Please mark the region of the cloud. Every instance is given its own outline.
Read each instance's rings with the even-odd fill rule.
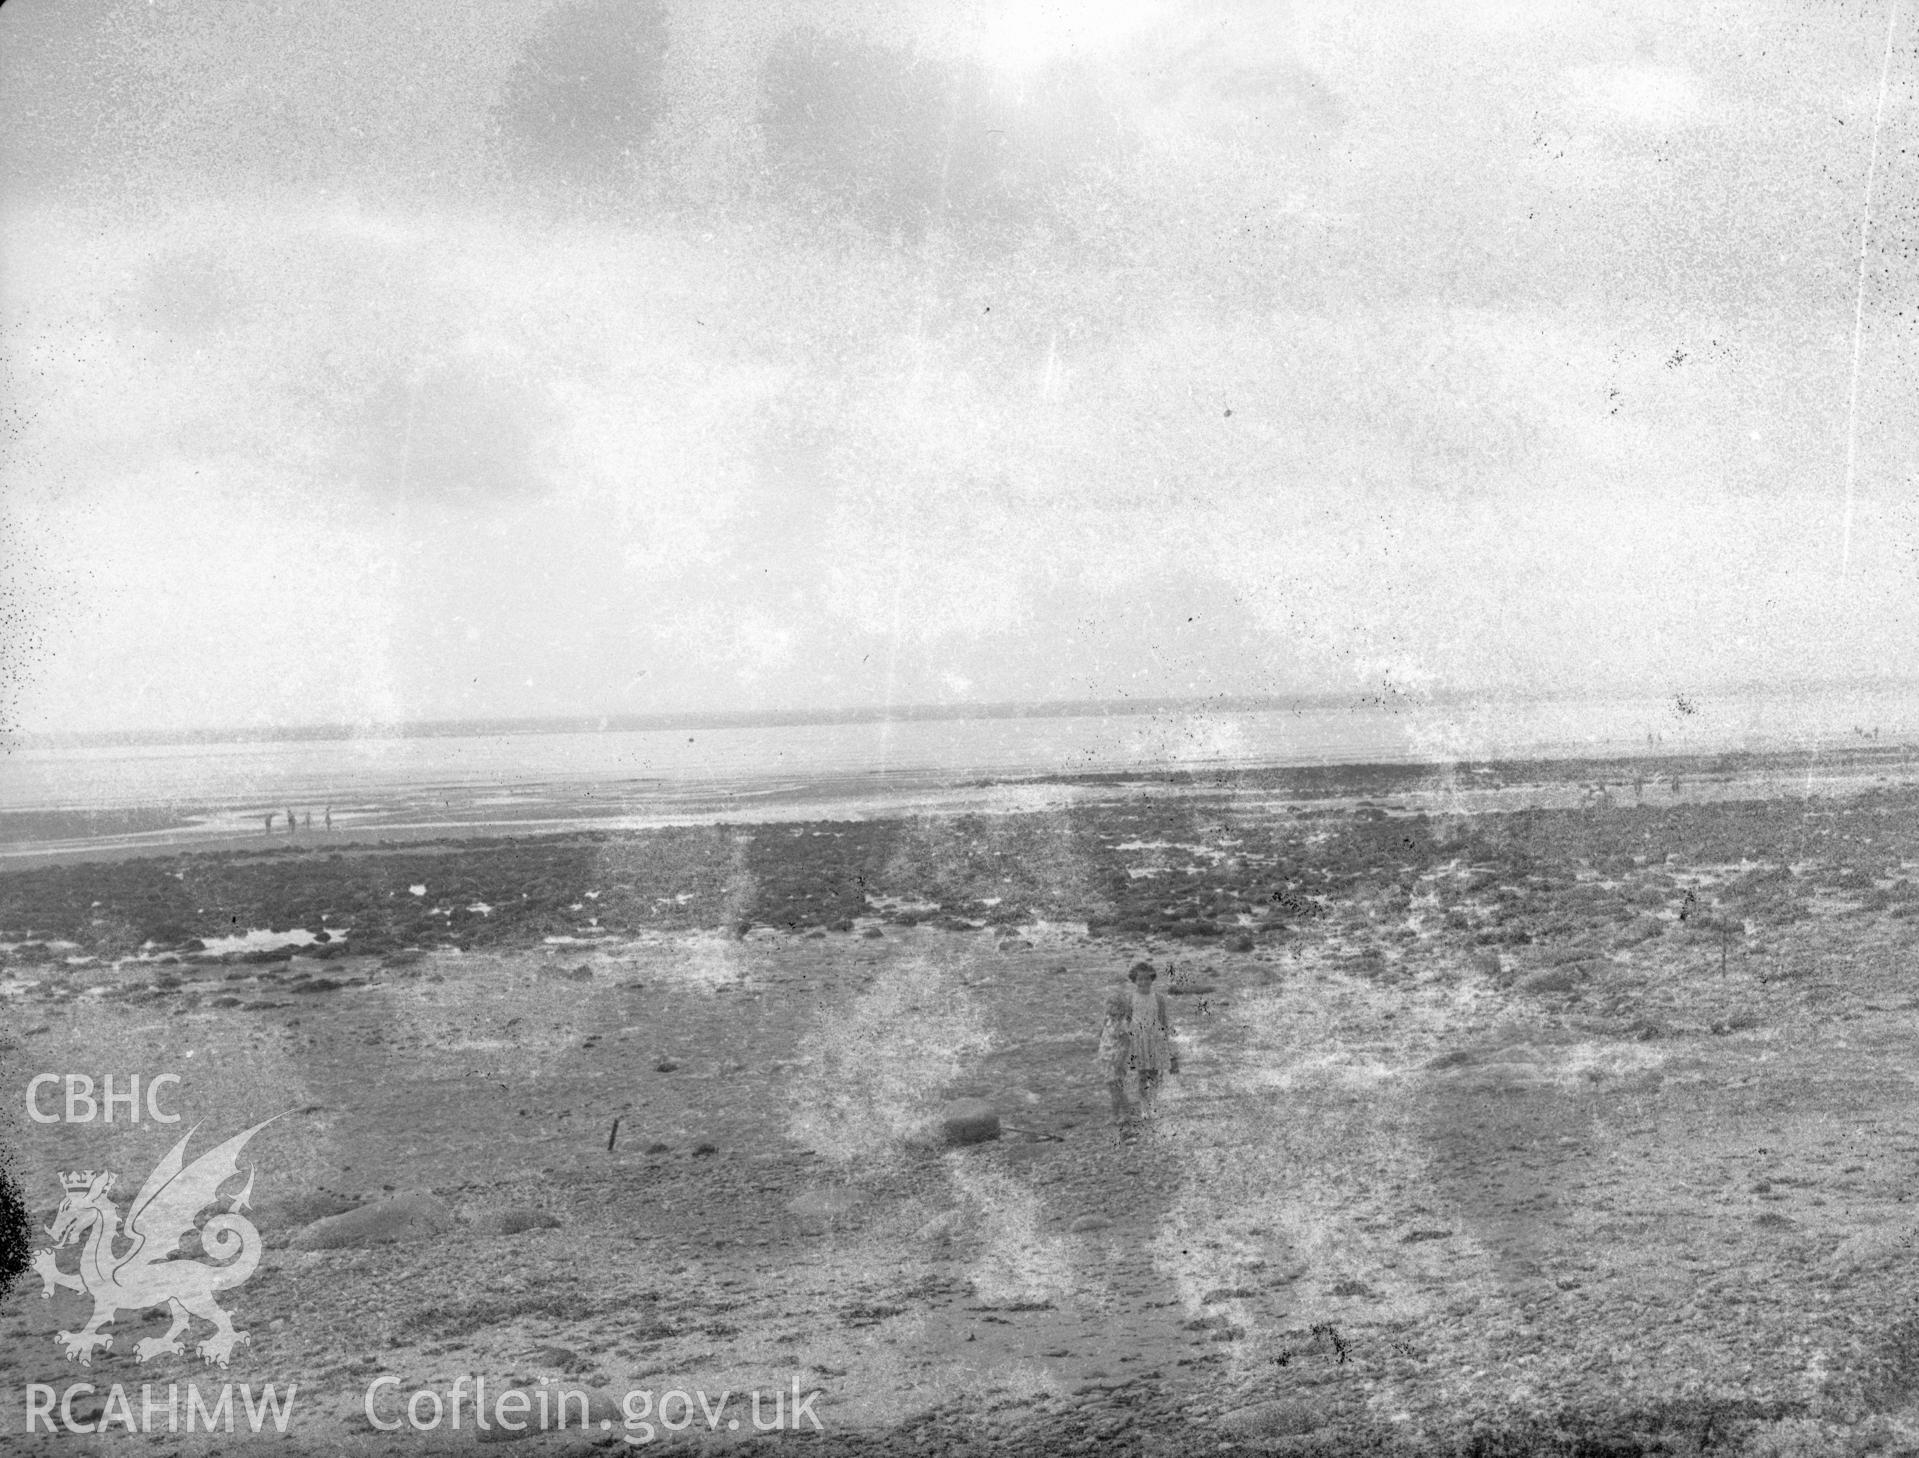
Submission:
[[[175,462],[99,485],[81,512],[17,506],[50,589],[41,624],[45,650],[22,701],[26,723],[85,727],[132,723],[177,726],[322,723],[393,719],[412,697],[405,679],[407,591],[395,577],[395,543],[335,505],[283,489],[261,491],[258,482],[218,482]]]
[[[1178,7],[1153,0],[1003,0],[982,14],[976,44],[978,57],[987,65],[1016,74],[1041,70],[1060,60],[1110,50],[1163,19]]]
[[[1848,67],[1809,43],[1800,91],[1693,27],[1634,57],[1632,29],[1582,7],[1569,33],[1511,12],[1380,19],[1391,7],[1177,4],[1087,39],[1071,10],[1042,14],[1037,67],[983,58],[978,11],[785,5],[540,6],[487,37],[467,9],[389,20],[390,50],[257,6],[229,30],[161,4],[66,22],[107,79],[78,78],[60,117],[94,140],[85,210],[9,198],[0,294],[12,407],[6,523],[56,577],[41,721],[241,718],[384,702],[423,716],[943,697],[1269,691],[1346,685],[1383,665],[1433,685],[1540,684],[1565,673],[1723,676],[1868,663],[1910,617],[1910,525],[1885,526],[1913,456],[1896,218],[1874,231],[1860,399],[1859,516],[1845,617],[1824,566],[1787,569],[1802,541],[1830,546],[1818,490],[1840,480],[1855,257],[1864,136],[1823,109]],[[56,91],[4,62],[39,115],[0,143],[57,170]],[[158,646],[150,602],[192,634]]]
[[[916,241],[935,228],[988,236],[1043,223],[1074,229],[1091,192],[1112,185],[1128,147],[1124,126],[1088,72],[1058,64],[1032,84],[1011,89],[974,64],[944,61],[907,47],[839,36],[803,26],[782,34],[765,62],[760,122],[769,161],[781,176],[878,230]]]
[[[553,416],[539,383],[499,374],[465,360],[440,360],[390,376],[379,383],[361,409],[341,423],[338,461],[352,480],[383,496],[454,501],[537,494],[547,487],[538,457],[540,438]]]
[[[1570,73],[1571,84],[1579,101],[1617,124],[1636,129],[1670,131],[1694,124],[1704,118],[1706,109],[1698,77],[1676,67],[1638,64],[1630,65],[1577,67]]]
[[[381,0],[332,0],[308,5],[201,5],[173,3],[81,7],[19,0],[0,11],[0,88],[9,98],[9,125],[0,135],[0,160],[26,193],[74,193],[166,208],[183,195],[242,190],[281,196],[343,184],[390,186],[398,196],[458,192],[481,148],[485,98],[539,9],[516,0],[472,0],[432,12],[397,13]]]
[[[1211,25],[1168,23],[1133,48],[1129,58],[1144,79],[1142,105],[1156,129],[1189,145],[1201,137],[1241,156],[1278,156],[1304,161],[1321,157],[1354,122],[1353,107],[1326,75],[1303,61],[1292,28],[1260,25],[1256,16],[1214,11]]]
[[[640,151],[657,125],[663,105],[662,80],[669,35],[666,14],[655,0],[578,0],[548,12],[509,70],[493,115],[509,158],[523,175],[546,187],[598,189],[621,186],[633,180]]]

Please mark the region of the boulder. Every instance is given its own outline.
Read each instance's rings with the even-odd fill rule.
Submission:
[[[1477,1066],[1469,1065],[1460,1068],[1450,1076],[1451,1086],[1463,1093],[1505,1093],[1539,1088],[1552,1082],[1550,1076],[1537,1062],[1515,1060],[1492,1062]]]
[[[562,1222],[548,1211],[526,1206],[509,1206],[479,1211],[472,1216],[469,1228],[476,1236],[512,1236],[535,1230],[558,1228]]]
[[[264,1236],[293,1231],[322,1219],[343,1214],[358,1208],[359,1200],[325,1191],[303,1191],[260,1201],[251,1212],[251,1220]]]
[[[312,1222],[297,1232],[290,1243],[294,1249],[315,1250],[360,1248],[391,1242],[425,1238],[445,1233],[456,1224],[451,1209],[433,1193],[423,1192],[407,1192]]]
[[[998,1139],[1001,1133],[1000,1115],[994,1105],[983,1099],[969,1098],[953,1100],[942,1107],[938,1124],[940,1141],[950,1147],[978,1144]]]
[[[1315,1431],[1326,1424],[1323,1412],[1315,1404],[1289,1399],[1275,1399],[1226,1413],[1217,1420],[1216,1427],[1221,1431],[1238,1437],[1251,1438],[1296,1436]]]
[[[1899,1223],[1863,1231],[1848,1238],[1824,1258],[1823,1264],[1830,1273],[1843,1276],[1883,1270],[1893,1265],[1909,1263],[1919,1251],[1919,1227],[1911,1223]]]

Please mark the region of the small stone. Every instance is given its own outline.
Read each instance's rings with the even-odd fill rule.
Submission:
[[[990,1102],[980,1099],[957,1099],[945,1105],[940,1114],[939,1129],[942,1142],[950,1146],[963,1146],[992,1141],[1000,1137],[1001,1127],[999,1113]]]
[[[679,1065],[670,1059],[660,1059],[655,1066],[655,1072],[670,1073],[676,1071]]]
[[[942,1244],[950,1241],[962,1232],[965,1226],[965,1214],[959,1210],[950,1210],[941,1213],[924,1224],[915,1231],[914,1239],[923,1243]]]
[[[803,1193],[787,1204],[788,1212],[805,1220],[829,1220],[848,1213],[860,1203],[861,1197],[857,1192],[842,1188],[816,1188]]]
[[[1521,979],[1518,985],[1520,990],[1529,993],[1558,993],[1572,991],[1584,981],[1584,964],[1574,964],[1548,969],[1532,973]]]
[[[1636,917],[1616,935],[1614,942],[1616,946],[1625,947],[1635,946],[1660,936],[1664,933],[1665,927],[1661,919],[1650,914],[1642,913]]]

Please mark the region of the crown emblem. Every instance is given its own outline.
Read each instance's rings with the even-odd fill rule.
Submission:
[[[63,1172],[60,1177],[63,1188],[73,1192],[84,1192],[90,1187],[95,1175],[95,1170]]]

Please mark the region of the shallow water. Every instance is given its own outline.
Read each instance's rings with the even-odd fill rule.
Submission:
[[[401,828],[416,834],[537,833],[585,825],[621,829],[698,819],[864,816],[880,801],[893,813],[955,808],[1042,809],[1073,797],[1063,785],[983,786],[1006,778],[1371,763],[1457,765],[1464,772],[1442,792],[1449,809],[1500,808],[1510,790],[1473,788],[1472,765],[1487,760],[1699,755],[1728,750],[1883,749],[1919,725],[1919,698],[1883,693],[1678,701],[1645,699],[1440,704],[1403,700],[1281,710],[1181,712],[637,731],[487,733],[290,741],[12,748],[0,762],[0,847],[133,848],[278,836],[315,847],[334,837]],[[168,806],[160,822],[123,819]],[[289,832],[288,808],[312,820]]]

